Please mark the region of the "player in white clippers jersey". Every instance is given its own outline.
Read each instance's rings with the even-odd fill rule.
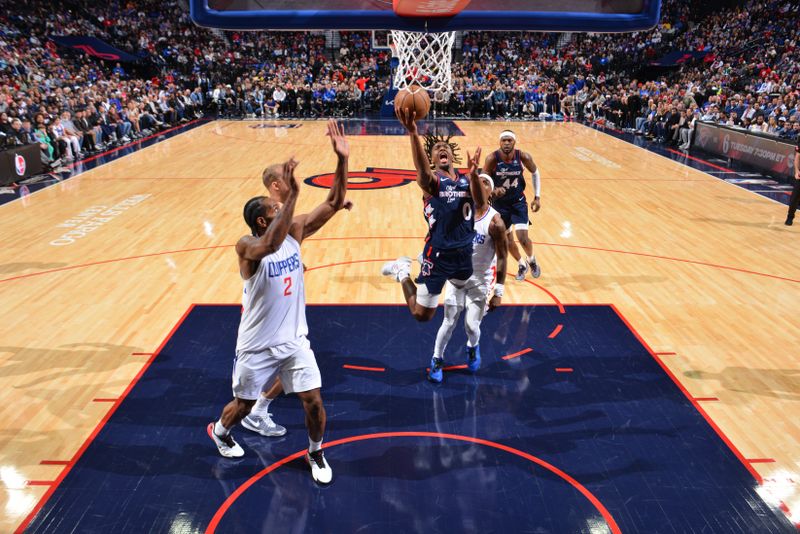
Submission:
[[[439,366],[444,367],[443,356],[461,313],[466,310],[464,325],[467,334],[466,357],[468,370],[473,373],[477,372],[481,362],[479,343],[481,322],[487,310],[492,311],[501,304],[504,288],[508,250],[506,228],[499,213],[487,204],[482,210],[478,209],[475,214],[474,226],[476,234],[474,240],[472,259],[473,273],[464,287],[458,288],[448,282],[446,296],[444,302],[444,320],[437,334],[434,350],[433,358],[439,360]],[[495,188],[492,178],[486,174],[479,175],[482,185],[489,194]]]
[[[242,427],[266,437],[278,437],[286,434],[286,428],[272,420],[272,415],[269,411],[270,404],[284,391],[279,377],[276,376],[274,380],[262,386],[262,391],[251,411],[241,422]],[[283,164],[274,164],[265,168],[262,174],[262,181],[267,191],[268,196],[282,206],[289,193],[289,187],[282,179]],[[354,205],[352,201],[345,199],[343,206],[345,210],[351,210]]]
[[[241,457],[245,453],[230,434],[230,430],[248,414],[258,398],[264,384],[270,383],[279,375],[285,392],[298,394],[304,408],[309,437],[309,448],[306,456],[314,481],[323,484],[331,483],[332,473],[321,448],[326,421],[326,415],[320,392],[321,378],[314,354],[306,337],[308,330],[305,314],[304,281],[300,245],[304,239],[318,230],[343,206],[346,192],[349,145],[336,121],[329,121],[328,130],[338,161],[334,182],[327,199],[310,213],[292,217],[300,187],[293,175],[296,163],[293,159],[284,164],[282,176],[290,190],[284,206],[262,195],[249,200],[244,209],[244,217],[253,235],[242,237],[236,245],[241,275],[244,280],[243,311],[239,329],[233,372],[233,400],[226,405],[219,420],[208,424],[207,431],[223,457]]]

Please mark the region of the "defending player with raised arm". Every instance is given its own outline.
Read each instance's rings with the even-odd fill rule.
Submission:
[[[457,288],[449,283],[444,301],[444,320],[437,334],[428,378],[435,383],[443,380],[444,353],[462,311],[466,310],[464,323],[467,336],[466,355],[467,369],[474,374],[479,369],[481,361],[479,342],[481,322],[487,310],[491,312],[500,305],[503,294],[507,260],[507,238],[506,229],[501,217],[493,208],[487,205],[475,213],[475,235],[472,259],[473,274],[463,288]],[[492,192],[494,185],[492,178],[486,174],[480,174],[481,183],[488,195]]]
[[[424,249],[421,273],[416,284],[410,278],[411,259],[405,256],[383,265],[382,274],[393,277],[401,284],[406,302],[413,317],[419,321],[429,321],[435,314],[439,295],[448,279],[455,287],[463,287],[472,274],[472,244],[474,237],[474,213],[476,209],[483,209],[488,203],[488,196],[481,186],[477,171],[480,160],[480,146],[476,151],[476,155],[469,157],[470,177],[459,174],[454,167],[454,154],[450,144],[444,141],[438,142],[431,148],[430,154],[426,154],[417,130],[415,115],[402,111],[401,121],[409,133],[414,163],[417,171],[417,182],[424,193],[430,195],[429,215],[430,237]],[[433,159],[433,166],[429,157]]]
[[[286,434],[286,428],[273,420],[269,408],[271,403],[284,391],[279,378],[277,376],[274,382],[263,385],[261,394],[249,414],[242,420],[241,425],[245,428],[266,437],[278,437]],[[262,173],[262,181],[270,199],[276,201],[281,207],[289,195],[289,187],[282,177],[283,164],[274,164],[266,167]],[[353,203],[345,198],[343,208],[349,210],[353,209]],[[328,203],[336,192],[332,189],[329,193]],[[307,266],[303,265],[304,271]]]
[[[248,414],[259,396],[263,385],[279,377],[286,392],[297,394],[303,406],[309,437],[309,448],[306,455],[314,480],[324,485],[332,481],[332,472],[321,448],[326,422],[326,416],[320,392],[321,376],[307,337],[308,329],[305,313],[304,279],[300,249],[303,239],[320,229],[344,204],[347,181],[348,142],[335,122],[329,121],[328,130],[338,160],[334,183],[327,199],[310,213],[293,216],[300,185],[294,177],[295,161],[285,162],[282,178],[290,191],[282,207],[275,201],[263,196],[251,198],[245,205],[244,217],[253,234],[241,238],[236,246],[241,275],[244,281],[241,322],[239,327],[233,373],[233,400],[225,407],[219,420],[208,425],[207,431],[224,457],[240,457],[245,453],[230,434],[230,430]]]
[[[492,206],[500,213],[509,234],[514,230],[518,240],[525,252],[526,257],[522,257],[510,234],[509,237],[509,251],[519,264],[516,280],[523,280],[529,268],[533,277],[538,278],[542,273],[533,251],[533,245],[528,234],[528,207],[525,195],[525,179],[522,170],[527,169],[532,175],[534,190],[534,198],[530,204],[530,208],[534,213],[539,211],[541,207],[540,195],[541,191],[541,181],[538,169],[529,153],[515,149],[516,135],[511,130],[505,130],[500,135],[500,149],[487,155],[484,165],[484,171],[494,179],[495,187]]]

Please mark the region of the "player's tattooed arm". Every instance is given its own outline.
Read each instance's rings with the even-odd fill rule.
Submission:
[[[488,204],[488,196],[481,182],[479,175],[480,169],[479,170],[480,163],[481,147],[478,147],[473,157],[467,152],[469,171],[470,191],[474,202],[476,211],[482,211]]]
[[[484,162],[483,172],[494,178],[497,163],[494,152],[491,152],[486,158]],[[494,188],[491,199],[499,198],[505,195],[506,189],[499,186]]]
[[[411,141],[412,155],[417,173],[417,183],[424,192],[430,195],[436,195],[436,178],[433,173],[429,159],[423,147],[422,142],[418,134],[417,128],[415,120],[416,116],[416,112],[408,113],[404,108],[400,112],[400,118],[401,122],[407,130]]]

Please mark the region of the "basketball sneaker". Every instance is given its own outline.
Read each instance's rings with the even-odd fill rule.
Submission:
[[[530,264],[530,268],[532,277],[535,278],[539,278],[541,275],[541,269],[538,263],[534,258],[529,264]]]
[[[432,382],[437,383],[441,383],[443,379],[443,374],[444,360],[441,358],[431,358],[430,369],[428,373],[428,379]]]
[[[529,268],[527,263],[520,263],[519,265],[518,272],[516,276],[516,281],[520,281],[524,280]]]
[[[479,346],[472,347],[466,346],[467,360],[467,368],[469,372],[473,373],[477,372],[480,367],[481,361],[480,349]]]
[[[313,452],[307,451],[305,458],[311,469],[312,478],[319,484],[329,484],[332,480],[332,470],[325,458],[323,450],[321,449]]]
[[[382,275],[392,277],[398,282],[410,276],[410,270],[412,262],[411,258],[405,256],[401,256],[395,261],[386,262],[383,266],[381,272]]]
[[[215,443],[221,455],[228,458],[236,458],[241,457],[245,454],[243,450],[233,438],[230,434],[222,437],[218,436],[214,431],[215,422],[211,422],[207,427],[207,432],[209,436]]]
[[[266,437],[277,437],[285,435],[287,431],[285,427],[279,425],[272,420],[272,414],[268,413],[266,416],[248,415],[241,421],[241,425],[245,428]]]

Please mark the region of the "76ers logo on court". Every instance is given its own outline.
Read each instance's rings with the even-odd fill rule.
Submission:
[[[14,163],[15,161],[15,170],[19,176],[24,176],[26,169],[26,162],[23,156],[19,155],[20,154],[15,154]]]
[[[375,190],[403,186],[416,181],[417,174],[416,171],[395,169],[375,168],[368,168],[364,171],[348,172],[348,189],[353,190]],[[332,187],[335,173],[328,173],[310,177],[303,181],[307,184],[316,187],[328,189]]]

